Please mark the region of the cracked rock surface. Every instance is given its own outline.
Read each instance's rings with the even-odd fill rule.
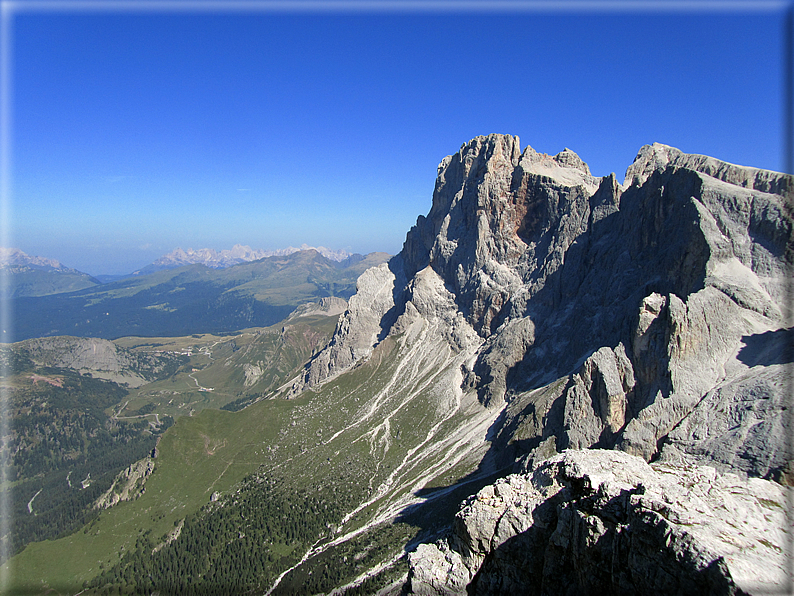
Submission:
[[[786,519],[785,489],[774,482],[757,479],[742,480],[732,474],[719,474],[712,466],[650,465],[638,457],[611,450],[569,450],[484,488],[463,503],[449,536],[433,544],[424,544],[410,554],[409,591],[413,594],[747,594],[782,593],[786,585],[786,544],[792,530]]]

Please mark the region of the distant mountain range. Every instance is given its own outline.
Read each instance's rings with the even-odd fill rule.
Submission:
[[[133,275],[143,275],[166,269],[170,269],[193,264],[201,264],[214,269],[224,268],[273,256],[285,256],[301,251],[314,250],[327,259],[338,262],[342,262],[354,255],[343,250],[334,251],[323,247],[312,247],[302,243],[300,248],[290,247],[274,250],[267,250],[253,249],[249,246],[237,244],[229,250],[216,251],[210,248],[203,248],[198,250],[177,248],[140,270],[133,273]]]
[[[15,293],[13,303],[15,328],[13,340],[56,335],[69,335],[111,339],[126,335],[157,336],[233,331],[241,328],[272,325],[289,315],[298,305],[332,296],[348,299],[356,290],[356,280],[365,269],[387,261],[391,257],[385,253],[372,253],[366,256],[352,255],[343,261],[332,261],[315,250],[305,250],[282,256],[272,256],[224,268],[213,269],[201,264],[189,264],[102,284],[96,283],[68,293]]]
[[[340,268],[345,268],[363,260],[363,255],[349,253],[343,250],[333,250],[323,247],[311,247],[303,243],[300,248],[290,247],[274,250],[253,249],[249,246],[237,244],[230,249],[219,251],[209,248],[183,250],[179,247],[139,270],[127,275],[91,275],[65,266],[57,260],[39,256],[31,256],[17,248],[0,248],[0,270],[6,272],[7,282],[0,295],[7,298],[44,296],[81,290],[89,287],[185,266],[199,264],[214,269],[221,269],[274,256],[287,256],[298,252],[312,250],[336,264]]]
[[[6,282],[0,291],[0,296],[7,298],[13,298],[27,296],[41,296],[76,291],[100,284],[99,280],[75,269],[66,267],[57,260],[36,256],[31,256],[16,248],[6,248],[0,247],[0,268],[6,277]]]

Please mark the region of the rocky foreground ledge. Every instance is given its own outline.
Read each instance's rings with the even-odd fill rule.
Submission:
[[[792,533],[784,486],[754,477],[744,481],[732,473],[718,474],[713,467],[647,463],[639,457],[612,450],[570,450],[538,463],[530,463],[526,472],[505,477],[466,500],[457,515],[450,535],[434,544],[422,544],[409,557],[408,593],[419,595],[460,594],[698,594],[787,594],[787,554]]]

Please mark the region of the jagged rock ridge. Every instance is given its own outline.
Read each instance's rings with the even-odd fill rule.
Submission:
[[[553,157],[519,149],[518,138],[503,134],[476,138],[440,164],[431,211],[409,231],[402,252],[388,264],[364,274],[329,347],[314,360],[297,388],[314,385],[354,365],[385,337],[405,328],[407,318],[439,316],[433,301],[418,306],[416,297],[432,284],[445,288],[454,310],[445,316],[477,333],[452,332],[447,339],[457,351],[475,346],[476,355],[464,369],[464,386],[476,390],[483,405],[505,409],[506,423],[499,437],[515,451],[529,452],[552,437],[556,448],[616,447],[649,459],[658,455],[659,445],[753,475],[781,474],[785,465],[782,363],[778,355],[759,349],[766,336],[784,346],[793,319],[786,302],[787,273],[792,263],[791,197],[766,191],[791,192],[791,176],[727,164],[657,144],[643,147],[626,173],[627,186],[620,185],[614,175],[594,179],[586,165],[569,149]],[[671,432],[716,393],[740,403],[748,388],[765,398],[766,425],[747,433],[755,417],[748,417],[731,439],[708,432],[689,434],[689,442]],[[779,447],[758,453],[757,446],[769,442]],[[727,451],[736,452],[731,461],[725,461]],[[721,448],[730,439],[731,450]]]
[[[790,481],[791,468],[786,368],[791,366],[792,314],[788,301],[794,252],[792,176],[734,165],[657,144],[642,147],[621,185],[614,174],[597,179],[570,149],[552,157],[519,147],[519,139],[505,134],[475,138],[440,163],[431,211],[409,231],[402,252],[389,262],[363,274],[329,345],[311,361],[292,391],[319,386],[367,360],[388,337],[399,338],[417,354],[449,352],[450,361],[460,362],[460,404],[474,395],[484,409],[494,411],[480,470],[497,470],[521,461],[541,461],[567,449],[616,449],[683,470],[704,463],[723,473]],[[720,571],[710,579],[718,592],[735,580]]]

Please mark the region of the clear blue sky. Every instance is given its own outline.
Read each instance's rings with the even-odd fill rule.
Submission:
[[[176,247],[224,249],[238,242],[266,250],[304,243],[357,252],[399,251],[408,228],[430,208],[437,163],[474,136],[496,132],[514,134],[540,152],[554,154],[567,147],[579,153],[596,176],[616,172],[620,179],[642,145],[656,141],[739,164],[783,170],[784,5],[766,10],[594,11],[421,12],[357,10],[285,12],[125,12],[29,10],[34,2],[18,4],[12,21],[12,244],[31,254],[54,258],[89,273],[128,273]]]

